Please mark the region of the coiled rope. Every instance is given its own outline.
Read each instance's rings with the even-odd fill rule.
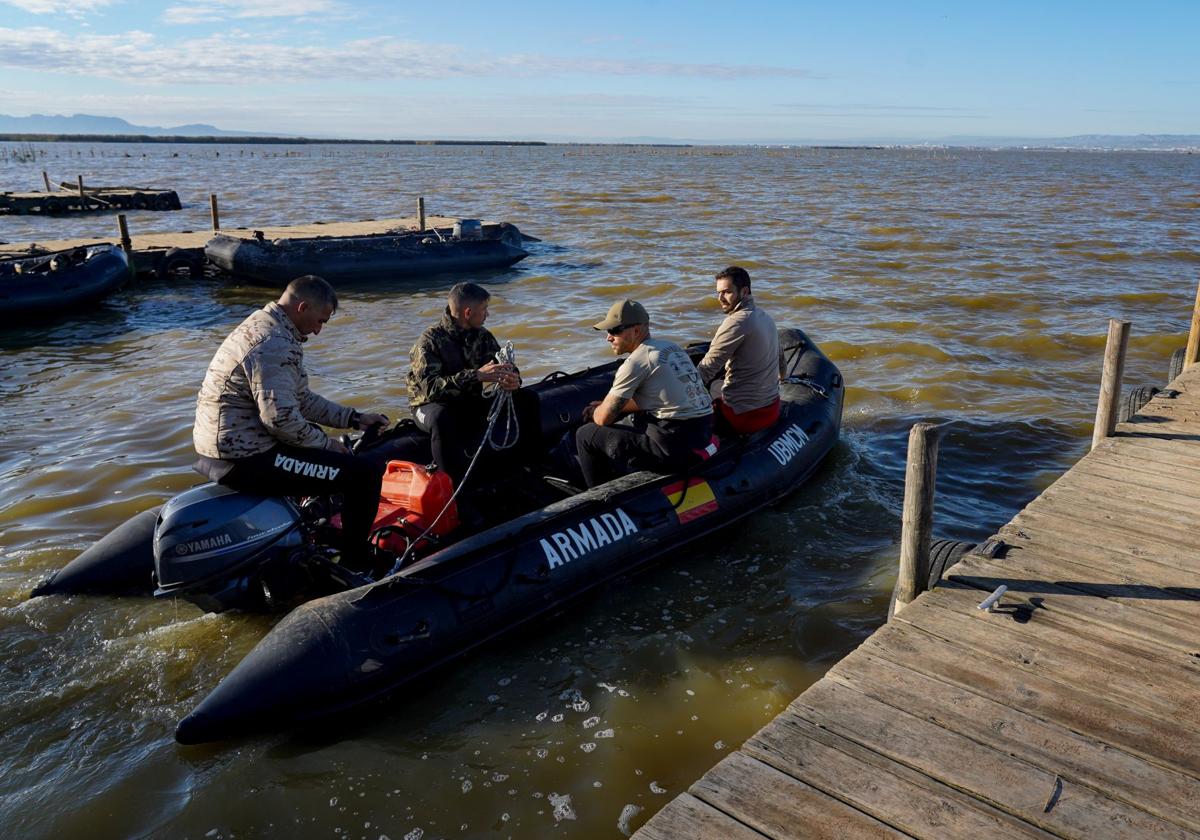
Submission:
[[[512,448],[519,440],[519,423],[514,405],[513,391],[506,390],[493,383],[488,383],[494,386],[490,389],[492,402],[487,415],[487,425],[482,438],[467,468],[449,500],[428,527],[415,539],[411,540],[405,550],[385,576],[390,576],[398,572],[414,551],[417,545],[431,533],[453,504],[466,484],[476,464],[485,448],[501,451]],[[507,341],[495,355],[496,362],[515,366],[515,350],[512,341]],[[496,440],[494,433],[501,415],[505,418],[503,438]]]

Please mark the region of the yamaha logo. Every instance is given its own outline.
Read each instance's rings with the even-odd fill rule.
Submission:
[[[231,535],[227,533],[223,533],[213,537],[179,544],[175,550],[177,555],[195,554],[208,551],[230,545],[234,542]]]

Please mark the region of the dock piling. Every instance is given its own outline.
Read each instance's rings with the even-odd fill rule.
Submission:
[[[52,192],[49,178],[47,173],[44,169],[42,173],[45,190],[48,193]]]
[[[1112,435],[1116,424],[1121,394],[1121,385],[1130,329],[1130,322],[1110,318],[1105,351],[1101,384],[1093,432],[1091,448],[1095,448],[1106,438]]]
[[[418,218],[418,231],[423,232],[426,228],[425,201],[423,195],[418,198],[418,210],[417,214]]]
[[[213,232],[219,232],[220,228],[218,204],[218,199],[216,194],[210,194],[210,207],[212,227]]]
[[[1193,310],[1188,340],[1185,352],[1183,367],[1185,371],[1200,360],[1200,286],[1198,284],[1196,300]]]
[[[132,258],[132,246],[127,224],[126,216],[123,214],[118,214],[117,218],[121,249]]]
[[[930,549],[939,439],[939,432],[936,425],[923,422],[913,425],[909,435],[903,510],[899,576],[897,584],[895,609],[897,613],[926,589],[929,575]]]
[[[77,175],[78,194],[82,202],[85,198],[85,192],[83,176],[81,175]]]

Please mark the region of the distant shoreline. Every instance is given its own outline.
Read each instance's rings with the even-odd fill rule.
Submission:
[[[379,139],[314,138],[285,136],[229,136],[109,134],[0,133],[0,142],[21,143],[67,143],[195,144],[244,145],[326,145],[560,147],[598,146],[693,149],[698,148],[789,148],[819,150],[937,150],[1099,152],[1154,152],[1193,154],[1200,150],[1198,146],[1154,147],[1086,145],[1024,144],[1016,145],[911,143],[884,144],[878,143],[849,144],[843,143],[715,143],[711,144],[648,142],[521,141],[517,140]]]

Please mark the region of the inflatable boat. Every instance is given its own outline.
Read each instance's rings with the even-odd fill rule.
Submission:
[[[716,453],[684,474],[634,473],[582,492],[562,480],[548,454],[578,423],[582,408],[607,393],[617,362],[571,374],[557,373],[522,390],[527,396],[518,412],[522,445],[481,486],[489,519],[472,529],[436,528],[433,509],[425,510],[422,533],[380,527],[376,540],[400,538],[396,548],[416,560],[380,571],[344,569],[312,550],[313,524],[331,520],[328,509],[305,509],[291,500],[248,496],[209,483],[180,494],[160,509],[138,514],[39,586],[33,594],[144,592],[185,597],[208,610],[280,606],[299,596],[297,605],[176,728],[181,743],[211,742],[299,724],[384,696],[487,641],[538,618],[601,585],[741,519],[798,488],[837,442],[845,390],[839,371],[800,330],[781,330],[781,413],[774,425],[749,435],[723,438]],[[399,426],[360,452],[381,464],[420,472],[429,458],[429,440],[409,423]],[[398,515],[385,493],[376,524]],[[687,348],[697,360],[707,345]],[[399,506],[414,511],[421,506],[410,501]]]
[[[484,225],[465,219],[453,228],[341,237],[266,240],[259,231],[249,239],[218,234],[205,245],[205,255],[210,262],[228,273],[259,283],[281,286],[304,274],[316,274],[334,283],[384,280],[395,277],[410,277],[505,268],[529,256],[523,245],[527,240],[516,226],[506,223]]]
[[[118,247],[109,243],[72,249],[33,257],[0,260],[0,309],[9,317],[52,315],[77,309],[100,301],[119,289],[131,276],[128,256]]]

